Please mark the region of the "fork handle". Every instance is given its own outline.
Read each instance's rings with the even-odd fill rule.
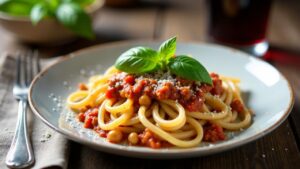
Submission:
[[[27,128],[27,108],[28,104],[26,99],[20,99],[19,101],[18,116],[16,129],[11,146],[7,155],[6,160],[6,164],[8,167],[15,168],[22,168],[30,166],[34,162],[34,158],[31,144],[29,140]]]

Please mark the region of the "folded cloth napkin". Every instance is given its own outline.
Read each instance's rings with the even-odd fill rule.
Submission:
[[[35,159],[35,163],[31,168],[38,168],[55,167],[67,168],[69,144],[66,138],[61,135],[48,127],[39,119],[33,115],[31,111],[28,111],[27,117],[30,137],[33,148]],[[14,81],[15,71],[16,66],[15,63],[15,58],[12,56],[0,56],[0,127],[1,125],[0,134],[0,168],[6,168],[5,161],[7,152],[8,152],[14,133],[16,125],[17,117],[18,104],[17,100],[13,97],[12,90]],[[42,61],[42,66],[49,64],[49,61]]]

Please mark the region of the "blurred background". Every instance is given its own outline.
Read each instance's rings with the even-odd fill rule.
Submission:
[[[6,54],[11,54],[15,56],[17,52],[29,51],[36,48],[42,58],[42,64],[48,64],[48,62],[56,60],[60,56],[86,47],[119,41],[130,40],[163,40],[177,35],[179,42],[216,43],[240,49],[253,54],[258,51],[258,55],[276,67],[291,82],[295,95],[295,105],[289,118],[273,134],[238,149],[223,154],[195,159],[168,161],[155,161],[149,160],[139,161],[138,166],[135,159],[121,158],[115,160],[115,156],[103,154],[73,142],[71,143],[70,162],[69,168],[98,167],[97,159],[101,160],[101,165],[113,168],[115,164],[121,166],[129,164],[130,167],[141,166],[161,166],[177,168],[184,168],[187,163],[197,167],[204,166],[203,168],[235,166],[235,168],[288,168],[284,165],[295,167],[300,155],[292,152],[299,152],[300,129],[299,124],[300,118],[299,107],[300,93],[300,76],[299,72],[300,64],[300,0],[0,0],[0,70]],[[2,89],[3,97],[7,97],[6,93],[10,93],[12,77],[10,75],[8,80],[3,81]],[[5,67],[10,71],[15,68],[9,65]],[[11,109],[11,104],[6,103]],[[228,157],[224,161],[224,156]]]
[[[224,4],[224,8],[229,8],[229,15],[240,15],[233,12],[237,8],[244,9],[246,4],[256,3],[252,9],[242,15],[249,15],[249,13],[257,13],[254,17],[255,21],[248,21],[253,27],[244,26],[242,32],[256,32],[255,26],[264,16],[268,19],[264,22],[266,25],[265,36],[270,45],[271,49],[287,51],[292,54],[298,54],[300,51],[300,19],[299,15],[300,5],[300,0],[204,0],[107,0],[87,0],[90,4],[100,1],[93,11],[88,11],[84,6],[84,9],[91,18],[92,22],[92,29],[94,33],[94,38],[88,38],[78,35],[78,29],[75,37],[65,40],[57,40],[47,43],[47,36],[45,42],[38,41],[33,43],[29,40],[19,36],[28,35],[29,37],[42,36],[33,34],[41,30],[40,34],[44,35],[49,35],[48,38],[58,36],[69,36],[69,30],[63,30],[50,24],[45,24],[42,28],[44,21],[52,17],[52,19],[59,20],[57,15],[47,16],[41,19],[34,27],[33,31],[28,28],[28,23],[32,25],[29,12],[27,18],[27,27],[25,21],[26,17],[22,16],[23,20],[17,21],[22,23],[13,23],[16,17],[6,17],[13,15],[5,12],[6,8],[11,8],[11,6],[2,6],[0,17],[0,53],[11,53],[18,49],[27,48],[37,48],[43,57],[51,57],[65,54],[88,46],[110,42],[123,40],[150,39],[165,39],[177,34],[179,41],[209,42],[218,43],[236,47],[236,44],[226,43],[217,40],[212,37],[211,31],[218,26],[218,22],[226,20],[226,18],[217,18],[212,19],[212,15],[217,15],[213,10],[217,10],[216,3]],[[267,7],[260,12],[256,4],[262,4],[267,3]],[[0,0],[0,4],[7,1],[23,1],[21,0]],[[66,0],[66,2],[74,1],[75,3],[85,0]],[[226,27],[219,26],[218,28],[226,32]],[[35,3],[45,0],[30,0]],[[78,24],[86,24],[84,21],[80,20]],[[52,0],[59,4],[61,0]],[[236,28],[235,32],[241,31]],[[69,10],[66,7],[65,11]],[[69,27],[64,25],[62,27]]]

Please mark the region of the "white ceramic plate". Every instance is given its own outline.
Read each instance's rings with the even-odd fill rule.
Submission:
[[[179,43],[177,47],[177,54],[189,54],[200,61],[211,72],[216,72],[223,75],[240,78],[241,82],[240,86],[242,91],[247,94],[247,104],[255,113],[253,120],[253,124],[246,130],[234,133],[229,133],[228,140],[211,144],[202,144],[197,147],[184,149],[180,148],[171,148],[154,149],[143,147],[128,146],[110,143],[101,138],[91,130],[83,128],[81,124],[74,118],[74,113],[69,110],[65,105],[65,101],[68,95],[76,89],[78,83],[87,81],[88,77],[93,74],[99,74],[103,73],[105,69],[114,64],[115,60],[121,53],[134,46],[147,46],[157,49],[161,42],[122,42],[88,48],[71,54],[55,64],[47,68],[36,77],[31,85],[29,99],[31,107],[36,115],[45,123],[58,132],[70,139],[80,143],[85,144],[101,151],[127,156],[147,158],[182,158],[194,156],[201,156],[223,151],[243,145],[259,138],[270,132],[280,125],[287,117],[292,108],[293,102],[293,93],[287,80],[271,65],[263,61],[250,56],[244,53],[228,48],[216,45],[191,43]]]

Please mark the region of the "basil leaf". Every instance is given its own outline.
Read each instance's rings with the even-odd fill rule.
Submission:
[[[56,12],[56,16],[57,18],[62,24],[70,29],[74,32],[83,37],[90,39],[94,38],[95,35],[93,34],[91,20],[90,18],[80,6],[80,5],[73,3],[64,3],[59,6]]]
[[[162,43],[159,48],[159,51],[158,51],[162,60],[166,61],[170,59],[171,57],[175,55],[176,47],[176,37],[172,37],[174,38],[171,38]]]
[[[40,3],[35,5],[34,5],[32,9],[31,10],[30,17],[33,24],[35,25],[44,18],[48,15],[48,9],[46,5],[47,4],[41,3]]]
[[[115,67],[120,70],[129,73],[144,73],[153,71],[157,69],[159,65],[159,58],[158,53],[154,50],[149,48],[141,47],[134,47],[136,48],[132,48],[125,52],[116,60]]]
[[[81,5],[79,6],[85,7],[93,3],[95,0],[63,0],[63,2],[73,2],[79,4]]]
[[[13,1],[9,0],[5,0],[0,2],[0,11],[1,11],[14,16],[28,16],[33,5],[31,2],[27,2],[23,0],[15,0]]]
[[[61,0],[47,0],[46,2],[48,6],[49,10],[50,12],[51,10],[51,16],[53,12],[54,15],[55,14],[57,7],[58,9],[59,4],[61,4]]]
[[[169,61],[168,66],[171,72],[172,73],[180,77],[185,78],[190,80],[194,80],[202,82],[208,84],[212,85],[212,81],[210,76],[208,72],[202,64],[193,58],[192,58],[188,56],[183,55],[172,58]]]

